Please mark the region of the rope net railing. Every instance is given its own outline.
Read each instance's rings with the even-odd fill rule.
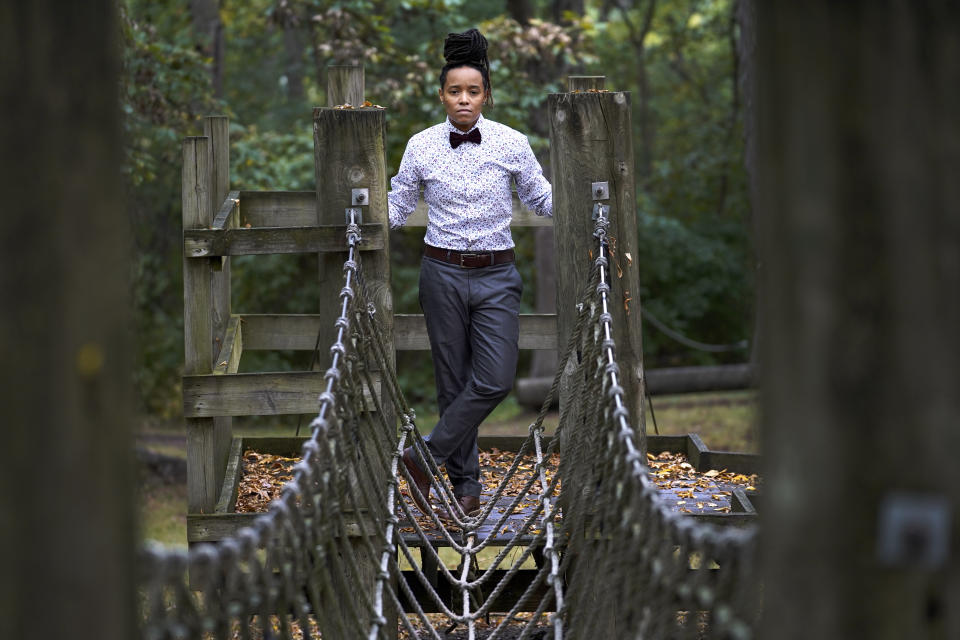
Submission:
[[[717,528],[670,510],[652,482],[620,387],[608,300],[607,218],[600,214],[596,224],[597,255],[577,305],[577,319],[547,398],[512,462],[476,516],[467,517],[427,450],[392,368],[392,350],[367,291],[359,256],[360,226],[347,225],[348,254],[330,366],[311,431],[283,493],[249,526],[216,544],[199,544],[187,551],[148,546],[139,554],[141,637],[151,640],[174,638],[246,639],[273,638],[490,638],[753,638],[759,614],[754,529]],[[401,460],[402,451],[411,444],[430,475],[438,507],[421,514],[410,495],[426,503]],[[553,438],[544,435],[544,419],[566,371],[570,383]],[[440,555],[445,546],[458,560]],[[510,530],[507,540],[492,534]]]

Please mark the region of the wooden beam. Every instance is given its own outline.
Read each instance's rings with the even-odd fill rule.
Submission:
[[[315,349],[318,330],[322,321],[317,314],[241,314],[240,318],[243,324],[243,349],[248,350],[311,350]],[[534,350],[557,349],[556,314],[520,314],[520,348]],[[395,343],[397,351],[412,350],[430,350],[423,314],[395,314],[394,319]]]
[[[249,351],[262,350],[290,350],[313,351],[317,343],[317,336],[322,320],[318,314],[244,314],[239,316],[243,325],[244,349]],[[325,349],[331,345],[320,345]]]
[[[240,192],[236,190],[229,192],[221,204],[214,218],[213,224],[210,226],[214,229],[225,229],[237,227],[240,198]]]
[[[183,377],[183,411],[186,418],[206,418],[221,416],[308,414],[317,412],[319,408],[317,397],[326,387],[323,372],[295,372],[251,373],[224,375],[192,375]],[[379,393],[379,378],[375,382],[375,392]]]
[[[249,224],[253,227],[304,227],[316,224],[317,195],[312,191],[241,191],[239,195],[241,203],[240,210],[240,226]],[[513,192],[513,213],[512,228],[553,226],[554,218],[538,216],[525,208]],[[407,220],[404,228],[425,228],[427,223],[427,207],[425,201],[421,198],[416,209]]]
[[[242,471],[243,438],[233,438],[230,449],[223,483],[215,510],[216,514],[234,513]]]
[[[346,247],[346,225],[312,225],[300,227],[270,228],[248,228],[217,230],[213,229],[197,229],[184,232],[184,255],[190,258],[202,258],[216,256],[332,252],[343,252]],[[385,232],[380,224],[365,224],[361,226],[362,243],[359,248],[365,251],[383,249]]]
[[[209,261],[194,261],[183,257],[184,335],[185,373],[190,374],[206,374],[212,371],[213,347],[213,304],[212,273]],[[214,510],[219,489],[217,460],[219,450],[217,433],[212,417],[195,418],[187,416],[187,493],[188,511],[209,513]],[[211,186],[209,137],[188,137],[183,142],[182,189],[183,230],[208,227],[212,222],[209,190]]]
[[[233,315],[229,323],[224,338],[224,344],[221,353],[221,359],[214,368],[213,373],[221,375],[224,374],[233,374],[237,373],[242,355],[243,348],[242,331],[241,324],[239,316]]]
[[[263,512],[243,513],[230,513],[200,514],[187,514],[187,538],[189,543],[206,542],[216,542],[234,536],[242,528],[252,526],[258,516],[262,516]],[[356,512],[350,511],[344,513],[344,522],[343,535],[349,538],[360,538],[362,530]],[[369,519],[366,523],[367,531],[376,531],[382,524]]]
[[[249,224],[253,227],[303,227],[317,224],[316,210],[317,198],[315,191],[241,191],[240,227]]]

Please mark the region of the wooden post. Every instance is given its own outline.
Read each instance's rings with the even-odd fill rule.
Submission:
[[[212,373],[213,353],[213,319],[211,310],[213,302],[211,267],[207,259],[191,259],[183,257],[185,375]],[[220,484],[218,480],[217,449],[213,418],[187,418],[186,422],[187,432],[187,473],[188,511],[194,513],[213,513]],[[183,143],[182,194],[183,229],[207,228],[212,221],[211,198],[210,137],[187,137]]]
[[[365,77],[363,65],[331,65],[326,68],[328,73],[327,82],[328,106],[332,107],[347,104],[357,107],[361,106],[365,100]]]
[[[393,345],[393,310],[390,286],[390,274],[385,143],[385,111],[377,108],[351,109],[316,108],[314,112],[315,161],[317,184],[317,214],[320,224],[344,224],[345,210],[353,205],[352,189],[368,188],[367,206],[361,206],[364,223],[379,223],[384,227],[384,250],[365,252],[362,259],[363,273],[384,333],[383,337],[388,345]],[[331,360],[327,350],[334,340],[333,321],[339,310],[339,293],[343,285],[343,261],[346,254],[335,253],[323,263],[323,268],[330,270],[322,274],[321,309],[335,311],[323,320],[330,327],[329,339],[321,342],[325,361]],[[379,558],[364,558],[360,557],[361,575],[349,577],[356,589],[371,589],[378,572]],[[387,469],[364,465],[356,460],[357,472],[373,476],[372,481],[382,502],[386,497]],[[396,425],[396,417],[384,383],[381,397],[383,409],[389,424]],[[360,435],[369,450],[383,445],[384,433],[365,433]],[[396,633],[396,612],[387,606],[384,613],[389,622],[386,632],[391,636]],[[383,510],[376,514],[376,520],[381,523],[390,515],[384,503]],[[396,434],[394,429],[387,435],[391,443],[395,442]],[[326,615],[338,615],[338,607],[334,607]],[[362,544],[357,542],[356,549],[362,549]]]
[[[547,100],[551,131],[551,161],[554,176],[553,191],[555,253],[562,258],[558,270],[557,302],[559,347],[564,348],[576,321],[575,302],[590,273],[592,263],[591,255],[596,256],[592,211],[595,201],[591,186],[595,182],[608,182],[610,199],[602,201],[611,206],[609,234],[612,249],[610,302],[617,348],[616,356],[633,424],[637,426],[645,450],[643,399],[643,378],[634,161],[629,93],[623,92],[551,94]],[[561,404],[570,399],[561,394]],[[595,81],[594,86],[602,86],[602,81]]]
[[[131,309],[129,284],[131,243],[121,175],[123,148],[117,92],[121,51],[116,1],[96,0],[79,5],[65,5],[55,0],[5,4],[0,14],[0,137],[0,191],[3,195],[3,223],[0,227],[0,396],[2,404],[3,459],[0,476],[0,638],[46,637],[79,640],[119,640],[138,637],[136,566],[135,475],[132,435],[137,418],[132,406]]]
[[[760,242],[762,319],[761,375],[765,485],[762,538],[764,621],[758,637],[797,638],[960,638],[960,490],[956,476],[960,436],[960,124],[960,12],[955,2],[850,2],[770,0],[756,3],[759,205],[755,218]]]
[[[229,119],[225,116],[209,116],[204,119],[204,135],[209,138],[210,195],[209,216],[208,226],[220,208],[229,191],[230,182],[229,173]],[[219,361],[231,312],[231,285],[230,256],[213,258],[212,265],[212,355],[211,366],[215,368]],[[217,487],[221,487],[226,468],[232,436],[232,418],[222,416],[214,418],[214,466],[216,471],[215,482]]]
[[[605,76],[568,76],[568,92],[579,92],[600,91],[604,90],[605,84]]]
[[[610,225],[608,231],[611,249],[608,281],[612,287],[608,296],[621,383],[630,412],[631,424],[636,425],[641,447],[645,453],[642,359],[640,345],[639,275],[637,265],[637,234],[634,185],[635,181],[629,93],[582,92],[550,95],[548,99],[553,175],[553,200],[555,252],[560,258],[557,279],[558,344],[564,349],[576,324],[578,298],[589,277],[593,261],[598,256],[592,214],[596,201],[610,206]],[[572,354],[561,381],[560,392],[561,413],[567,412],[562,428],[561,457],[566,456],[573,443],[586,441],[586,447],[604,446],[597,438],[597,425],[579,423],[572,419],[582,398],[571,397],[570,390],[575,381],[576,354]],[[598,593],[585,593],[573,615],[594,615],[593,635],[597,637],[620,637],[621,613]],[[596,200],[593,186],[597,182],[608,182],[609,198]],[[592,491],[589,486],[568,486],[565,482],[564,493]],[[563,500],[582,504],[585,495],[577,493],[573,499],[564,494]],[[574,560],[572,575],[585,577]]]

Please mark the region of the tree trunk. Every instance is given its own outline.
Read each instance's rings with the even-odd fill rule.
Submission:
[[[649,177],[651,170],[655,128],[650,107],[650,90],[646,64],[646,36],[650,32],[656,7],[656,0],[649,0],[643,12],[642,23],[637,27],[630,18],[629,13],[635,3],[627,3],[622,0],[617,0],[616,5],[627,28],[630,41],[634,51],[637,89],[636,102],[636,111],[641,143],[638,152],[637,174],[643,180]]]
[[[960,638],[960,536],[956,453],[960,448],[960,179],[960,6],[955,1],[876,0],[852,2],[771,0],[757,3],[759,215],[755,219],[762,244],[764,329],[761,379],[766,485],[762,543],[765,618],[760,638]]]
[[[748,212],[747,227],[751,233],[753,248],[759,247],[752,218],[757,215],[758,197],[757,153],[756,70],[756,0],[737,0],[734,10],[740,33],[737,41],[736,56],[738,75],[737,82],[743,114],[744,148],[744,164],[747,176],[749,208]],[[758,285],[755,304],[753,334],[751,342],[750,362],[756,368],[758,364],[758,346],[762,341],[759,333],[761,325],[759,298],[762,293]],[[760,266],[757,262],[756,280],[758,284],[763,281],[759,273]]]
[[[211,69],[211,79],[215,97],[220,98],[223,94],[223,66],[224,50],[223,27],[219,12],[219,0],[190,0],[190,8],[194,30],[199,40],[201,53],[212,60]]]
[[[0,482],[0,638],[36,637],[117,640],[135,637],[131,423],[128,302],[129,242],[121,196],[121,154],[117,84],[119,63],[115,1],[107,0],[68,4],[52,0],[5,4],[0,23],[0,186],[4,195],[0,277],[0,391],[4,442]]]
[[[296,15],[291,11],[285,11],[280,17],[281,25],[283,32],[283,40],[285,75],[287,82],[287,96],[290,101],[295,102],[301,101],[305,98],[304,79],[304,64],[303,59],[305,43],[304,34]]]

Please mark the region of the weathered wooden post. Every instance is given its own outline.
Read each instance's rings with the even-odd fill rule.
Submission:
[[[956,460],[960,445],[960,133],[960,13],[956,2],[796,2],[773,0],[756,3],[759,203],[756,219],[763,266],[760,295],[763,323],[761,347],[763,438],[766,467],[762,546],[765,620],[759,637],[796,638],[960,638],[960,495]]]
[[[576,321],[576,300],[589,275],[596,252],[592,214],[594,203],[599,201],[610,205],[611,276],[611,311],[621,377],[632,419],[644,444],[643,379],[634,164],[629,93],[603,91],[603,77],[571,77],[569,87],[577,87],[578,93],[553,94],[547,99],[551,131],[551,161],[554,176],[553,196],[556,254],[561,257],[557,277],[558,345],[563,350]],[[597,200],[591,186],[598,182],[607,182],[610,197]],[[570,401],[561,393],[561,406]]]
[[[363,274],[384,333],[383,337],[393,359],[393,309],[390,285],[386,162],[385,111],[379,108],[342,109],[316,108],[313,113],[317,191],[317,216],[319,224],[344,224],[346,208],[361,208],[364,224],[380,223],[384,231],[384,250],[364,252],[362,262]],[[339,309],[339,293],[343,285],[343,253],[326,253],[321,263],[321,313],[327,313],[323,307],[337,312],[322,319],[324,329],[331,328],[330,339],[321,342],[321,350],[333,343],[335,337],[333,324]],[[388,468],[355,461],[355,473],[374,474],[373,484],[384,507],[370,514],[377,529],[393,511],[385,505]],[[356,589],[372,590],[379,568],[378,557],[358,557],[360,575],[344,576],[346,582]],[[340,95],[336,86],[330,85],[327,97],[333,106],[353,100],[362,105],[363,68],[353,67],[351,79],[336,85],[353,87],[353,96]],[[356,433],[369,452],[385,445],[384,437],[394,444],[396,435],[395,429],[388,433]],[[396,417],[385,384],[381,384],[381,405],[389,425],[396,425]],[[389,622],[385,631],[389,637],[397,634],[396,613],[385,598],[384,614]],[[334,605],[326,614],[338,615],[339,605]],[[364,546],[357,541],[353,546],[358,552]],[[329,354],[322,351],[322,355],[329,361]],[[361,87],[361,94],[356,94],[356,86]]]
[[[211,373],[213,368],[213,313],[212,267],[208,260],[187,258],[186,254],[183,258],[185,375]],[[192,513],[213,513],[222,477],[222,470],[217,463],[218,446],[213,418],[187,418],[187,475],[188,511]],[[183,230],[206,228],[212,223],[211,195],[211,167],[210,138],[205,136],[185,138],[183,143],[182,192],[182,208]]]
[[[558,345],[564,350],[576,323],[578,298],[589,277],[597,251],[592,214],[596,202],[610,206],[608,236],[610,247],[608,278],[611,289],[608,295],[621,385],[624,389],[632,424],[636,426],[644,452],[643,380],[640,332],[639,276],[637,265],[637,230],[635,206],[635,178],[629,93],[601,91],[604,79],[595,77],[587,79],[573,77],[568,85],[577,92],[549,95],[548,116],[550,121],[555,251],[560,258],[557,274]],[[600,585],[584,582],[588,577],[577,570],[580,556],[585,564],[604,539],[589,531],[590,507],[597,477],[589,468],[590,461],[571,457],[574,450],[598,451],[598,425],[583,423],[576,418],[582,398],[571,397],[576,381],[577,352],[572,354],[561,379],[560,398],[562,421],[561,457],[573,468],[581,467],[563,483],[563,501],[569,505],[571,521],[589,529],[572,533],[568,551],[574,555],[571,581],[581,581],[571,587],[571,615],[589,617],[596,637],[620,637],[619,610],[604,598]]]
[[[138,636],[136,565],[135,489],[137,484],[131,438],[137,414],[132,410],[131,373],[130,236],[120,170],[124,159],[117,88],[120,77],[120,24],[115,1],[97,0],[70,8],[55,0],[5,4],[0,21],[0,115],[0,191],[3,195],[3,224],[0,230],[0,396],[2,403],[3,460],[0,478],[0,638],[46,637],[79,640],[123,640]]]
[[[209,116],[204,119],[204,135],[209,138],[208,150],[209,154],[210,199],[208,225],[212,222],[228,194],[230,181],[229,148],[229,119],[225,116]],[[231,258],[227,256],[211,258],[212,324],[213,337],[211,366],[215,368],[221,359],[220,355],[231,313]],[[220,416],[213,419],[213,430],[215,481],[217,487],[221,487],[226,468],[232,436],[232,417]]]

